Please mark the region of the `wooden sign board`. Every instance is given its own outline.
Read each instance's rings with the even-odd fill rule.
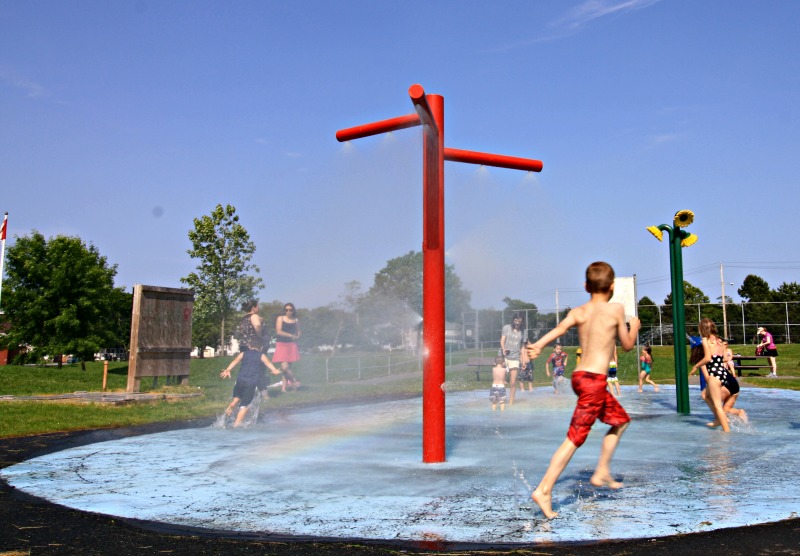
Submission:
[[[139,392],[142,377],[177,377],[181,385],[188,385],[189,376],[190,356],[192,348],[192,317],[194,294],[193,290],[140,285],[134,286],[129,365],[127,392]]]

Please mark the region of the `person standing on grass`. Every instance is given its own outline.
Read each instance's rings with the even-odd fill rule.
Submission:
[[[591,296],[589,302],[570,311],[567,316],[556,328],[544,335],[541,339],[527,347],[529,358],[536,359],[546,344],[563,335],[572,327],[577,327],[580,345],[583,353],[581,368],[572,373],[572,388],[579,397],[566,438],[553,455],[546,472],[531,496],[547,518],[555,518],[558,514],[552,510],[552,489],[576,451],[585,441],[596,419],[612,426],[602,441],[600,458],[590,481],[593,486],[620,489],[623,485],[612,478],[610,463],[621,436],[630,422],[630,418],[617,400],[606,388],[606,378],[617,337],[626,353],[634,347],[640,325],[639,318],[633,317],[630,322],[630,329],[626,326],[623,305],[609,302],[614,290],[614,272],[611,266],[604,262],[594,262],[586,269],[585,289]]]
[[[768,356],[772,371],[766,377],[777,378],[777,360],[778,352],[772,334],[766,329],[768,328],[762,326],[756,330],[760,337],[760,342],[757,347],[762,347],[762,355]]]

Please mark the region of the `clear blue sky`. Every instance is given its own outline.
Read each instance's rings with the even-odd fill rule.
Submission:
[[[237,1],[0,1],[0,212],[9,211],[9,239],[32,232],[74,235],[92,243],[118,267],[118,285],[174,286],[197,265],[186,253],[193,218],[209,213],[219,203],[233,205],[257,246],[256,261],[267,286],[260,297],[313,307],[337,301],[347,281],[359,280],[366,290],[387,260],[421,248],[421,130],[414,128],[340,145],[335,139],[336,130],[413,112],[407,90],[414,82],[445,98],[446,146],[544,160],[544,171],[538,175],[450,162],[446,164],[446,241],[448,257],[478,308],[501,307],[504,296],[535,302],[543,310],[553,309],[557,289],[561,306],[582,303],[582,271],[591,260],[609,260],[621,276],[638,275],[640,294],[661,302],[669,292],[668,248],[644,230],[649,225],[669,223],[677,209],[693,209],[699,243],[683,251],[687,279],[714,299],[720,295],[719,263],[725,263],[726,293],[733,296],[747,274],[759,274],[772,286],[800,280],[798,234],[800,125],[800,1],[597,0],[593,1]]]

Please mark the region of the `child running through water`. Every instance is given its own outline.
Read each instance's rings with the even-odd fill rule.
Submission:
[[[553,385],[555,393],[559,393],[559,387],[565,380],[564,376],[568,358],[568,354],[562,350],[561,345],[557,343],[554,348],[553,352],[545,363],[545,368],[548,378],[551,376],[549,368],[551,363],[553,364]]]
[[[642,355],[640,358],[641,364],[641,370],[639,374],[639,385],[638,392],[643,392],[643,383],[645,381],[653,386],[655,392],[659,392],[659,386],[652,380],[650,376],[652,369],[653,358],[652,355],[652,348],[649,346],[645,346],[643,350]]]
[[[631,419],[616,399],[606,388],[606,377],[617,337],[624,351],[629,351],[634,347],[640,324],[638,318],[632,317],[628,330],[622,305],[609,302],[613,292],[614,272],[611,266],[603,262],[594,262],[587,268],[585,288],[591,297],[589,302],[570,311],[561,323],[535,343],[526,346],[531,359],[536,358],[547,343],[563,335],[572,327],[577,327],[582,354],[581,368],[573,373],[571,382],[578,399],[566,438],[554,454],[543,478],[532,494],[533,501],[537,503],[547,518],[555,518],[558,514],[552,510],[552,488],[578,448],[584,443],[595,420],[599,419],[611,427],[602,442],[601,452],[597,466],[590,480],[594,486],[618,489],[624,486],[611,477],[610,463],[621,436]]]
[[[226,416],[231,417],[237,405],[240,407],[232,427],[236,428],[241,426],[249,410],[249,406],[255,397],[256,389],[263,386],[266,381],[265,372],[266,368],[270,369],[273,375],[282,374],[269,360],[266,355],[262,353],[259,347],[244,346],[244,350],[240,352],[220,375],[222,379],[231,378],[231,370],[241,362],[241,366],[233,390],[232,399],[225,411]]]

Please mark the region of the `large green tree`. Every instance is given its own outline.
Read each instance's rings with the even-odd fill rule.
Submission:
[[[374,300],[395,301],[404,304],[418,315],[422,315],[423,267],[423,253],[411,251],[405,255],[389,260],[384,268],[375,275],[374,283],[367,295]],[[446,320],[453,322],[461,322],[463,312],[470,309],[471,293],[463,288],[461,280],[455,272],[453,265],[445,264],[445,298]]]
[[[93,359],[94,354],[103,348],[129,344],[132,296],[114,285],[117,265],[110,265],[94,245],[86,245],[80,238],[61,235],[48,239],[35,230],[30,236],[20,237],[7,253],[6,279],[2,297],[6,320],[11,325],[7,335],[2,338],[3,346],[11,348],[28,346],[22,358],[37,359],[43,355],[75,354],[83,362]]]
[[[244,301],[256,297],[257,291],[263,287],[263,279],[252,274],[260,272],[259,268],[250,262],[256,249],[247,231],[240,223],[232,205],[218,205],[210,214],[194,219],[194,227],[188,234],[193,247],[187,251],[191,257],[200,260],[196,270],[180,280],[195,291],[196,319],[192,326],[204,331],[203,338],[195,337],[196,341],[208,337],[208,327],[217,328],[220,349],[225,349],[229,323],[236,313],[238,305]]]
[[[756,275],[751,274],[745,278],[742,285],[738,290],[738,294],[744,299],[749,302],[767,302],[772,301],[773,295],[768,283],[762,278]]]

